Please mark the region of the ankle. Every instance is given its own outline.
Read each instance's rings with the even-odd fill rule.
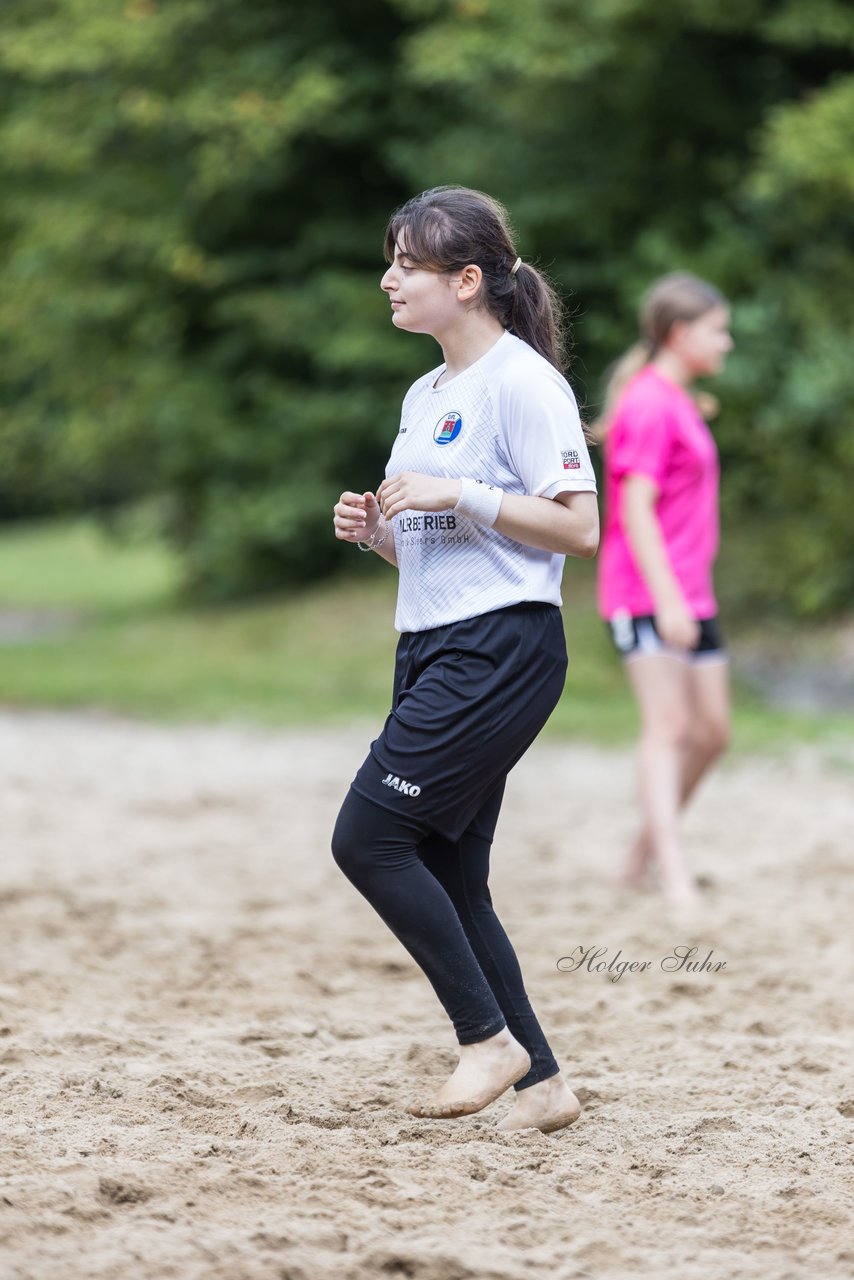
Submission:
[[[497,1033],[483,1040],[457,1046],[461,1053],[465,1051],[486,1051],[506,1048],[514,1044],[514,1038],[506,1026]]]
[[[558,1073],[540,1081],[536,1081],[522,1089],[517,1091],[517,1096],[530,1094],[533,1090],[537,1090],[539,1094],[544,1096],[547,1093],[561,1093],[569,1089],[561,1074]]]

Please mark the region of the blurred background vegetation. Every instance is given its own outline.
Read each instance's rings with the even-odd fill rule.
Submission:
[[[567,297],[576,332],[571,378],[589,417],[596,415],[604,369],[634,337],[637,300],[653,276],[680,267],[708,276],[732,298],[737,349],[715,389],[724,407],[714,427],[722,452],[725,543],[717,579],[727,615],[738,621],[830,618],[850,608],[854,591],[854,521],[851,517],[854,381],[854,10],[846,0],[524,0],[330,0],[308,7],[289,0],[5,0],[0,15],[0,532],[0,594],[9,602],[95,607],[85,565],[92,515],[126,536],[125,549],[93,576],[118,588],[99,616],[114,630],[192,598],[220,614],[175,613],[165,655],[239,622],[221,606],[242,597],[257,600],[240,618],[258,628],[263,596],[312,584],[301,614],[319,628],[342,611],[329,580],[346,565],[349,644],[363,645],[364,609],[390,627],[382,570],[332,539],[329,510],[340,489],[378,483],[407,382],[438,359],[434,343],[392,333],[378,284],[386,216],[412,192],[447,181],[482,187],[508,203],[524,256],[545,266]],[[4,653],[6,697],[38,698],[34,682]],[[80,589],[28,588],[42,567],[59,562]],[[340,676],[358,701],[359,663]],[[587,601],[586,570],[570,566]],[[56,648],[69,663],[79,637]],[[139,571],[140,592],[117,587]],[[259,681],[258,705],[276,699]]]

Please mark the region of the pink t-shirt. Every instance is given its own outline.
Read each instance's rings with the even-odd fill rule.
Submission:
[[[605,443],[605,524],[598,566],[599,611],[606,620],[623,610],[636,617],[655,613],[654,602],[633,557],[622,518],[621,506],[624,477],[634,474],[648,476],[658,488],[656,512],[672,569],[692,613],[698,620],[714,616],[717,610],[712,580],[712,568],[718,546],[719,527],[718,510],[719,467],[716,443],[690,395],[649,364],[630,381],[620,395]]]

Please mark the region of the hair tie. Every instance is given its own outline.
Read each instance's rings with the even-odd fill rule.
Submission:
[[[515,277],[518,270],[522,263],[521,257],[517,257],[513,265],[510,270],[510,276]]]

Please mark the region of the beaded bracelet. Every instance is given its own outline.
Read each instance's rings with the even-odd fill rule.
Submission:
[[[376,536],[382,521],[378,520],[376,528],[369,539],[365,541],[359,541],[355,544],[360,551],[366,551],[377,550],[386,542],[388,534],[388,524],[384,524],[384,530],[381,538],[377,540]]]

